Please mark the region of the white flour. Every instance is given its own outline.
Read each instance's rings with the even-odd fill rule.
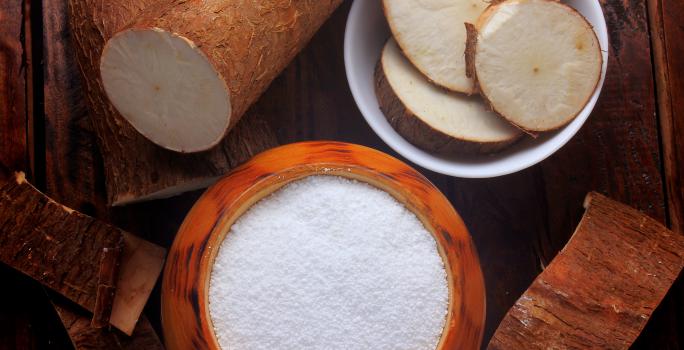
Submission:
[[[335,176],[312,176],[292,183],[258,202],[239,218],[220,247],[211,276],[209,291],[209,310],[220,345],[224,349],[435,349],[445,323],[448,301],[448,290],[446,273],[434,239],[414,214],[387,193],[367,184]]]

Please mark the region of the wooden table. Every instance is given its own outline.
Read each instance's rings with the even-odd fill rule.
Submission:
[[[418,168],[446,194],[467,224],[477,246],[487,286],[485,345],[506,311],[570,237],[582,214],[582,201],[587,192],[594,189],[640,209],[681,233],[684,228],[684,191],[682,184],[684,149],[675,142],[684,138],[684,29],[679,22],[684,16],[684,3],[680,0],[602,0],[610,35],[610,61],[602,96],[584,128],[562,149],[541,164],[515,174],[492,179],[461,179],[448,177]],[[64,0],[3,0],[0,4],[0,161],[13,168],[26,170],[31,181],[54,198],[78,210],[113,223],[164,246],[169,246],[183,217],[200,192],[191,193],[179,197],[116,208],[106,208],[102,162],[89,121],[67,25]],[[346,83],[342,49],[345,21],[351,2],[346,2],[252,109],[269,121],[282,144],[303,140],[330,139],[363,144],[398,156],[370,130],[356,107]],[[0,268],[0,348],[15,349],[70,348],[69,339],[40,286],[5,267]],[[680,278],[653,316],[634,348],[665,349],[684,348],[684,281]],[[145,312],[159,331],[159,293],[156,289]]]

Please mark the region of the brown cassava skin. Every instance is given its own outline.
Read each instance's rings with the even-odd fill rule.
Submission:
[[[258,1],[192,0],[188,1],[174,1],[150,6],[129,25],[121,31],[161,29],[187,39],[193,43],[209,61],[217,73],[224,81],[229,91],[231,111],[228,131],[236,124],[248,109],[268,87],[271,82],[309,41],[314,34],[340,4],[343,0],[280,0]]]
[[[170,195],[201,187],[256,154],[277,144],[275,135],[268,125],[256,116],[249,116],[215,147],[208,151],[195,154],[181,154],[160,148],[139,134],[115,109],[107,99],[99,74],[99,60],[106,40],[141,13],[144,8],[155,3],[167,3],[172,0],[68,0],[69,17],[80,68],[84,80],[87,100],[94,128],[98,135],[98,143],[104,162],[108,205],[115,205],[136,201],[166,189]]]
[[[488,346],[490,350],[511,349],[628,349],[643,329],[651,315],[679,275],[684,265],[684,236],[669,230],[655,220],[636,210],[592,191],[585,200],[586,211],[571,239],[508,312],[496,331]]]
[[[69,299],[91,313],[90,318],[78,321],[94,328],[102,328],[111,324],[127,335],[131,335],[160,273],[165,259],[165,249],[105,223],[71,209],[52,200],[25,180],[23,173],[12,173],[0,164],[0,262],[5,264],[32,278]]]
[[[467,35],[465,52],[466,68],[466,76],[473,79],[473,93],[478,93],[482,98],[490,109],[505,120],[529,135],[536,138],[540,132],[549,132],[557,130],[565,126],[577,117],[582,110],[578,111],[578,113],[564,123],[544,130],[529,130],[517,124],[496,109],[483,91],[481,83],[478,79],[476,66],[475,63],[477,52],[479,29],[486,23],[489,18],[498,8],[502,3],[509,2],[523,2],[526,0],[514,0],[510,1],[504,0],[493,0],[484,12],[480,16],[475,24],[468,23],[464,23]],[[566,7],[579,16],[583,18],[588,22],[584,16],[575,9],[556,0],[547,0],[550,2],[554,2]],[[593,90],[595,91],[600,81],[601,74],[599,74]],[[586,105],[593,95],[593,92],[587,98],[582,105]],[[599,55],[601,61],[600,65],[602,66],[603,55]]]
[[[56,296],[49,295],[51,302],[55,309],[60,320],[64,326],[68,334],[74,349],[79,350],[93,349],[106,350],[163,350],[164,348],[159,338],[152,327],[148,319],[142,315],[132,335],[128,336],[114,328],[111,329],[103,328],[98,329],[91,327],[86,312],[77,308],[75,308],[66,301]]]
[[[385,75],[381,60],[376,64],[375,75],[375,93],[382,111],[388,121],[396,131],[413,144],[428,151],[443,154],[473,154],[494,153],[503,149],[519,140],[522,134],[505,141],[497,142],[478,142],[459,139],[444,133],[434,128],[425,122],[408,108],[395,93]]]
[[[124,246],[123,231],[68,208],[50,199],[26,181],[23,173],[8,174],[5,170],[0,181],[0,261],[66,297],[92,313],[92,326],[101,327],[107,324],[112,310],[116,279],[118,275],[121,252]]]

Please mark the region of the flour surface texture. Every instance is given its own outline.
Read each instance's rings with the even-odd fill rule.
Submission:
[[[414,214],[389,194],[368,184],[336,176],[309,176],[289,184],[255,204],[237,220],[220,246],[211,275],[209,290],[209,309],[216,335],[223,350],[262,349],[435,349],[444,327],[448,304],[447,275],[434,239]]]

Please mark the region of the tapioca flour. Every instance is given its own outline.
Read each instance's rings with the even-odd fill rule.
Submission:
[[[224,350],[287,349],[435,349],[444,327],[448,305],[447,275],[434,239],[414,214],[386,192],[365,183],[336,176],[309,176],[289,184],[255,204],[236,221],[220,247],[211,275],[209,290],[209,310],[218,341]]]

